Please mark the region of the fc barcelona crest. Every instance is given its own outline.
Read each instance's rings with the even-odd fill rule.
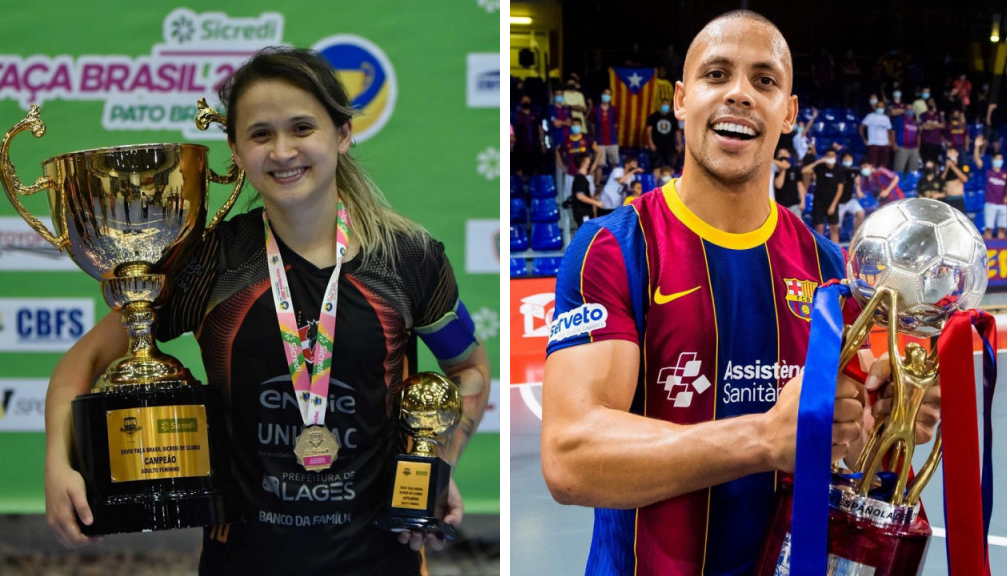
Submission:
[[[789,279],[783,278],[787,289],[785,298],[789,308],[793,314],[802,319],[810,322],[811,318],[811,311],[813,295],[819,283],[808,280]]]

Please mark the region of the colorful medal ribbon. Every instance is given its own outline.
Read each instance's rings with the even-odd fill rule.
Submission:
[[[850,287],[839,283],[829,283],[817,289],[814,296],[807,357],[803,377],[798,416],[791,535],[790,574],[825,574],[827,570],[827,544],[830,484],[831,480],[831,441],[836,387],[844,323],[839,296],[850,297]]]
[[[996,379],[997,332],[994,317],[979,310],[953,313],[938,340],[938,358],[942,379],[941,427],[944,445],[943,453],[944,505],[949,576],[990,576],[988,553],[988,536],[993,500],[991,408]],[[972,326],[976,326],[983,343],[983,454],[980,479],[977,414],[972,343]]]
[[[327,285],[321,305],[321,311],[317,326],[316,342],[313,348],[313,369],[309,379],[296,317],[279,247],[271,231],[267,214],[263,211],[269,271],[276,312],[291,377],[305,426],[323,425],[329,385],[338,293],[338,282],[340,270],[348,244],[349,218],[343,202],[339,199],[336,233],[336,263]]]

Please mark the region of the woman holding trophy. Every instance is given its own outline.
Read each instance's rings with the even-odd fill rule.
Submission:
[[[388,533],[373,524],[387,498],[391,463],[400,446],[395,397],[406,376],[416,371],[416,335],[420,335],[461,393],[464,415],[457,430],[440,447],[440,457],[454,464],[481,418],[489,392],[489,362],[462,301],[443,247],[415,223],[391,211],[377,187],[349,155],[354,111],[346,91],[325,59],[307,50],[267,49],[254,56],[221,87],[220,96],[227,110],[227,135],[234,158],[261,196],[263,207],[235,217],[210,231],[172,278],[172,289],[158,313],[157,338],[166,341],[190,330],[197,336],[209,382],[223,386],[228,410],[233,470],[248,505],[243,523],[205,528],[200,574],[356,573],[419,574],[423,557],[417,552],[425,542],[439,549],[443,544],[439,531],[417,530]],[[127,346],[127,336],[115,311],[102,320],[63,357],[53,374],[47,399],[46,507],[50,524],[65,546],[90,542],[77,525],[93,522],[82,477],[71,465],[70,405]],[[437,514],[448,524],[457,525],[462,518],[462,500],[452,480]]]

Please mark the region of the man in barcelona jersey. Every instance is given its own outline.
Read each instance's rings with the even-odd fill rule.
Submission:
[[[812,292],[823,283],[843,276],[844,256],[838,247],[808,229],[797,217],[768,199],[770,168],[779,136],[792,131],[798,116],[790,51],[778,29],[761,15],[737,10],[714,19],[692,41],[674,97],[675,117],[684,122],[686,148],[683,176],[602,218],[585,222],[568,248],[558,278],[543,389],[542,464],[547,485],[558,502],[596,507],[595,527],[587,569],[589,575],[691,575],[752,574],[772,511],[778,472],[794,470],[797,409],[808,342]],[[837,385],[832,442],[833,460],[857,456],[862,445],[865,423],[862,385],[842,377]],[[887,360],[870,363],[869,389],[887,380]],[[878,401],[876,414],[887,409]]]

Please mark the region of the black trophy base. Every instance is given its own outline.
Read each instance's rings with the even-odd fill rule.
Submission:
[[[82,532],[89,536],[186,528],[242,521],[244,503],[231,472],[223,396],[220,387],[179,383],[119,386],[77,397],[72,403],[77,461],[75,466],[85,479],[88,501],[94,520],[90,527],[78,522]]]
[[[456,527],[444,522],[435,515],[437,503],[447,496],[447,491],[451,476],[450,464],[439,458],[423,456],[401,454],[396,457],[396,471],[392,492],[383,511],[375,520],[375,525],[384,530],[397,533],[414,530],[432,533],[445,540],[454,540],[456,536]],[[425,506],[415,506],[405,505],[418,490],[425,494]],[[396,506],[396,495],[400,497]]]

